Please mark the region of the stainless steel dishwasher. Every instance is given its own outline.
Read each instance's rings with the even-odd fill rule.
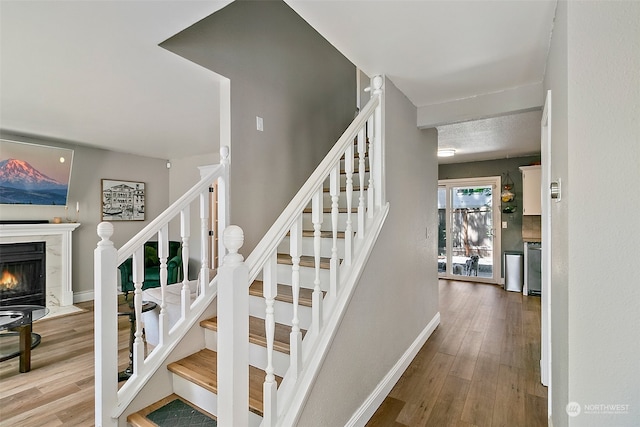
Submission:
[[[528,295],[541,295],[541,253],[542,247],[541,243],[528,242],[526,246],[526,276]]]

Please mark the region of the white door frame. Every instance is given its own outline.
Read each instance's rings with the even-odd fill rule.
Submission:
[[[550,196],[551,174],[551,104],[552,98],[550,89],[546,95],[541,122],[541,152],[542,174],[541,184],[542,224],[542,273],[541,296],[541,354],[540,367],[542,384],[548,387],[548,416],[551,415],[552,392],[551,387],[551,321],[550,317],[551,311],[551,265],[552,257],[551,208],[552,201]]]
[[[489,177],[482,177],[438,180],[438,186],[446,187],[446,239],[447,269],[445,273],[439,275],[440,278],[452,280],[468,280],[478,282],[501,284],[502,259],[501,242],[501,211],[500,200],[501,176],[491,176]],[[468,276],[454,275],[452,271],[452,239],[450,235],[452,229],[451,218],[451,188],[461,186],[487,186],[492,185],[492,196],[493,254],[493,278],[485,278],[473,276]]]

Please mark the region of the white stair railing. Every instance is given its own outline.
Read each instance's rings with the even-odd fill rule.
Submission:
[[[291,426],[295,424],[335,332],[389,209],[383,196],[384,183],[384,150],[382,134],[382,77],[377,77],[372,80],[373,91],[372,98],[344,133],[246,260],[249,274],[223,286],[245,288],[262,275],[265,312],[265,333],[267,345],[266,372],[263,388],[263,426]],[[288,236],[290,253],[279,255],[291,258],[290,279],[293,301],[290,340],[290,365],[279,387],[276,386],[273,367],[275,330],[274,303],[277,293],[277,274],[278,248]],[[302,234],[305,226],[313,230],[313,255],[309,257],[313,264],[313,274],[304,277],[308,285],[313,284],[311,326],[303,339],[298,315],[300,286],[302,281],[301,266],[303,251]],[[331,215],[325,230],[331,232],[331,252],[328,276],[321,274],[321,243],[325,212]],[[228,408],[218,407],[218,425],[235,425]],[[345,200],[340,200],[340,165],[344,163],[345,179]],[[344,232],[344,258],[342,264],[338,257],[338,232]],[[330,210],[323,209],[323,192],[327,183],[331,202]],[[357,223],[353,227],[352,200],[354,191],[359,192],[355,218]],[[218,306],[234,311],[233,305],[218,295]],[[221,332],[218,338],[218,349],[228,348],[230,344],[223,341]],[[340,202],[346,205],[345,218],[340,222]],[[358,175],[359,188],[353,189],[353,173]],[[365,178],[367,157],[369,162],[369,179]],[[357,154],[357,167],[354,172],[354,159]],[[219,365],[219,369],[232,370],[231,366],[225,368]],[[223,393],[222,386],[219,382],[219,392]]]
[[[119,417],[197,319],[210,305],[215,296],[217,281],[208,275],[212,264],[208,249],[210,240],[222,235],[228,217],[229,147],[220,147],[221,164],[201,169],[201,180],[140,232],[118,250],[110,239],[114,232],[113,225],[107,222],[99,223],[97,232],[101,239],[94,253],[95,357],[95,426],[117,426]],[[118,266],[132,256],[132,270],[134,286],[133,305],[136,320],[132,356],[133,375],[118,389],[118,348],[117,307],[118,295],[117,284]],[[159,322],[159,344],[146,356],[142,335],[142,288],[144,280],[144,244],[157,238],[161,295]],[[181,291],[180,317],[173,326],[168,323],[166,296],[167,282],[167,265],[169,233],[173,221],[179,223],[183,275]],[[190,249],[190,207],[192,203],[199,204],[200,231],[198,237],[201,241],[199,291],[194,298],[189,284],[189,257],[193,255]],[[217,218],[217,227],[210,236],[211,220],[208,213],[213,211]],[[222,259],[225,253],[222,239],[218,239],[218,259]],[[211,198],[211,191],[214,187],[218,191]]]
[[[218,421],[220,425],[246,425],[244,410],[248,396],[248,383],[244,382],[247,332],[244,327],[246,302],[237,303],[238,298],[245,298],[250,283],[262,276],[267,350],[263,398],[262,426],[291,426],[295,425],[372,248],[388,212],[388,205],[385,200],[382,77],[372,79],[372,98],[347,129],[253,251],[243,263],[237,251],[242,245],[218,238],[218,259],[224,259],[219,276],[210,279],[209,228],[209,212],[215,210],[218,220],[217,236],[222,236],[228,220],[228,148],[221,149],[222,162],[205,173],[201,181],[118,251],[110,240],[114,227],[109,223],[102,223],[97,227],[101,240],[95,252],[96,408],[96,426],[118,426],[118,418],[190,328],[218,296],[218,377]],[[122,387],[117,389],[117,267],[129,257],[133,258],[135,319],[141,318],[144,251],[144,243],[156,235],[158,240],[162,301],[160,305],[160,337],[158,346],[145,357],[140,322],[136,321],[133,357],[134,373]],[[292,310],[289,367],[281,383],[276,383],[274,363],[275,322],[279,256],[289,257],[291,264],[288,280],[292,287]],[[167,283],[167,254],[169,229],[174,218],[179,222],[184,278],[181,289],[180,318],[175,325],[168,325],[165,298]],[[300,326],[299,307],[300,285],[313,284],[311,325],[304,336]],[[191,254],[190,204],[199,200],[201,254]],[[302,274],[303,228],[312,229],[312,253],[313,274],[308,277]],[[188,280],[188,259],[200,255],[199,294],[192,302]],[[329,275],[323,274],[322,247],[323,231],[331,236]],[[209,188],[214,184],[219,188],[217,209],[210,205]],[[289,241],[288,254],[278,254],[278,248],[288,235]],[[324,210],[323,195],[325,187],[329,191],[330,207]],[[339,243],[338,234],[344,234],[343,247]],[[242,231],[233,227],[231,234],[236,236]],[[341,189],[341,169],[346,176]],[[231,256],[224,257],[228,248]],[[354,180],[360,185],[354,189]],[[338,255],[342,247],[344,255]]]

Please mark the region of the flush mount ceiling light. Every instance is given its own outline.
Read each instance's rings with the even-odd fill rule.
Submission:
[[[451,157],[455,155],[455,150],[453,149],[439,149],[437,153],[438,157]]]

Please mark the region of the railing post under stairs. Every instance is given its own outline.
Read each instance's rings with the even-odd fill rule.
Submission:
[[[117,313],[117,251],[110,239],[114,231],[113,224],[106,222],[101,222],[96,229],[101,240],[94,252],[94,281],[101,285],[95,289],[94,302],[94,325],[96,338],[94,343],[95,357],[95,423],[96,427],[107,426],[118,426],[118,420],[112,417],[110,412],[116,405],[117,388],[118,354],[117,336],[118,332],[116,311]]]
[[[245,264],[243,256],[238,253],[243,244],[244,238],[242,228],[232,225],[225,229],[223,235],[223,242],[228,252],[223,261],[218,273],[218,290],[217,301],[218,323],[218,351],[217,368],[218,390],[218,423],[221,427],[234,426],[248,426],[248,412],[249,408],[248,389],[248,341],[249,332],[248,289],[249,285],[248,268]]]

